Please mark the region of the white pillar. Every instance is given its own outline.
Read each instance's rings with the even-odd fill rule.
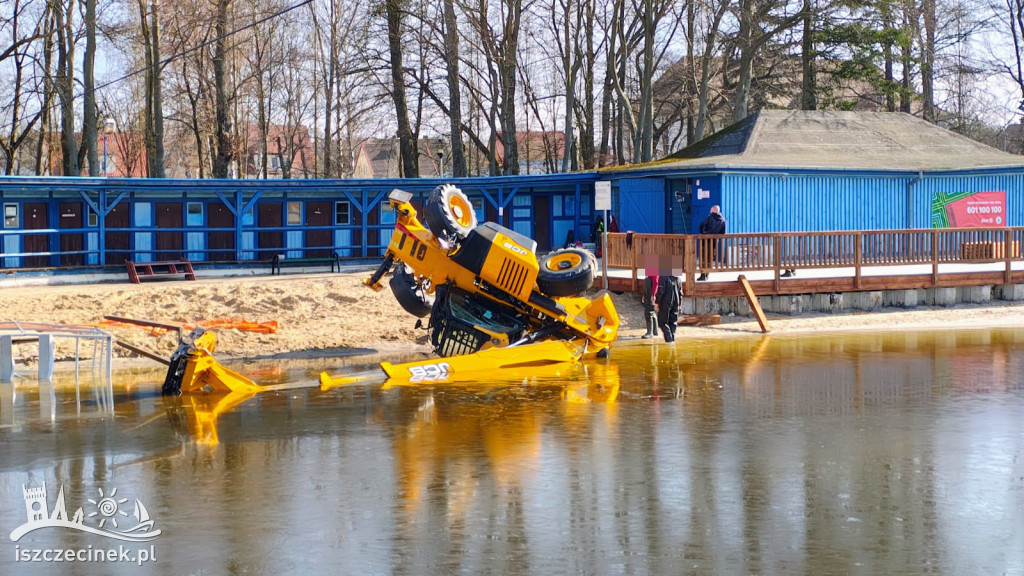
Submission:
[[[39,334],[38,375],[39,381],[48,381],[52,380],[54,369],[55,350],[53,336],[49,334]]]
[[[13,338],[12,335],[0,335],[0,381],[9,382],[14,378]]]

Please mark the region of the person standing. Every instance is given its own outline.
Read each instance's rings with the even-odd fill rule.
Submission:
[[[726,221],[721,213],[719,205],[713,205],[710,210],[709,214],[701,223],[699,227],[699,233],[702,235],[722,235],[726,234]],[[702,267],[709,268],[713,262],[720,261],[720,240],[715,241],[707,241],[701,243],[702,252],[701,257],[702,263]],[[697,281],[703,281],[708,279],[708,273],[704,272],[698,276]]]
[[[656,265],[648,265],[645,269],[645,275],[641,300],[644,310],[644,315],[646,327],[646,333],[640,338],[647,339],[658,336],[658,322],[656,310],[656,297],[659,286],[659,272]],[[648,256],[649,260],[656,257]]]
[[[679,277],[674,275],[663,275],[658,278],[658,287],[656,295],[657,311],[657,321],[662,331],[665,342],[670,343],[674,341],[678,317],[678,310],[681,303],[682,293]]]

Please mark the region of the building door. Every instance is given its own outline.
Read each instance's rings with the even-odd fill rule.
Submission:
[[[227,206],[222,203],[209,203],[208,208],[208,224],[211,231],[207,234],[208,259],[212,261],[232,261],[236,259],[235,250],[235,216]],[[222,229],[216,231],[212,229]]]
[[[640,233],[649,233],[662,234],[666,233],[667,224],[670,220],[670,207],[666,206],[666,184],[662,178],[639,178],[637,179],[623,179],[619,181],[619,213],[616,217],[621,231],[630,230]]]
[[[157,260],[174,260],[182,258],[183,246],[183,233],[179,230],[172,232],[157,232],[156,239]],[[182,216],[183,216],[182,206],[181,202],[169,202],[165,203],[156,203],[156,229],[182,228],[183,224]]]
[[[332,236],[331,231],[327,229],[320,230],[305,230],[306,257],[315,258],[331,256]],[[332,202],[327,201],[322,202],[305,202],[305,226],[312,227],[331,226],[333,222]],[[314,250],[309,248],[324,247],[328,249]]]
[[[258,258],[262,260],[272,259],[284,246],[283,241],[283,233],[280,229],[283,225],[283,207],[281,203],[259,203],[258,208],[258,215],[257,224],[260,231],[258,235]],[[278,230],[262,230],[265,228],[278,228]]]
[[[83,204],[79,202],[61,202],[59,206],[59,229],[81,229],[83,225]],[[69,252],[82,251],[84,247],[84,233],[60,233],[60,252]],[[61,266],[80,266],[84,264],[84,254],[65,254],[61,256]]]
[[[535,231],[533,208],[533,197],[524,193],[516,194],[512,199],[508,227],[515,231],[533,239]]]
[[[691,180],[685,179],[683,180],[671,180],[671,193],[668,199],[671,207],[671,232],[675,234],[691,234],[699,232],[691,229],[691,223],[693,219],[692,211],[691,186]]]
[[[539,195],[534,198],[534,215],[537,226],[534,227],[537,246],[539,251],[546,251],[556,247],[563,247],[566,237],[558,238],[552,238],[550,228],[550,208],[551,198],[548,196]]]
[[[105,264],[123,266],[126,260],[131,259],[131,240],[130,233],[126,231],[115,231],[119,229],[128,229],[130,225],[130,205],[125,202],[120,202],[113,207],[104,218],[104,225],[107,230],[104,235],[105,249]]]
[[[48,228],[47,203],[30,202],[23,205],[24,215],[24,230],[38,230]],[[28,235],[24,236],[23,253],[49,252],[48,235],[42,234],[37,235]],[[29,268],[40,268],[50,266],[49,256],[33,256],[24,258],[24,267]]]

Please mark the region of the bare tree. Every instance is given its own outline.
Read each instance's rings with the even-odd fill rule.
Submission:
[[[95,76],[96,37],[96,0],[85,0],[85,14],[84,18],[86,43],[83,65],[83,81],[84,85],[83,104],[83,119],[82,146],[87,152],[89,176],[98,176],[100,171],[96,150],[97,130],[97,114]]]
[[[229,48],[228,29],[228,15],[233,0],[215,0],[215,33],[213,62],[216,127],[216,151],[212,174],[216,178],[229,178],[231,164],[236,156],[235,146],[232,136],[231,108],[234,102],[234,92],[228,85],[226,62]]]
[[[0,148],[5,156],[4,174],[14,174],[17,166],[19,149],[27,142],[40,120],[44,118],[42,109],[29,107],[28,99],[37,93],[45,90],[45,68],[40,70],[36,63],[38,55],[33,48],[36,42],[53,31],[48,24],[50,20],[50,4],[32,14],[33,1],[13,0],[9,18],[0,21],[0,34],[9,44],[0,54],[0,65],[10,65],[13,73],[13,82],[9,84],[11,91],[0,103],[0,119],[5,129],[0,136]]]
[[[775,0],[739,0],[737,11],[738,29],[735,39],[738,50],[738,80],[735,88],[734,105],[734,121],[745,119],[749,112],[749,100],[755,58],[762,47],[782,32],[791,28],[802,20],[804,11],[810,10],[809,0],[804,0],[801,10],[792,14],[778,14],[779,10],[786,7],[786,2],[779,3]]]
[[[449,95],[447,115],[449,119],[452,168],[452,176],[457,177],[463,177],[468,175],[468,170],[462,138],[463,123],[462,118],[459,37],[459,33],[455,11],[454,0],[443,0],[443,25],[444,57],[446,65],[446,76]]]
[[[403,176],[409,178],[419,178],[418,155],[418,147],[409,120],[404,76],[402,31],[404,18],[401,0],[384,0],[384,8],[387,26],[391,76],[391,91],[397,123],[397,131]]]

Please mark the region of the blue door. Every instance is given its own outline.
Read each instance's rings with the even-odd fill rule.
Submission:
[[[640,233],[666,233],[667,214],[665,203],[665,184],[662,178],[644,178],[642,179],[623,179],[618,181],[619,187],[619,210],[618,219],[620,232],[632,231]]]

